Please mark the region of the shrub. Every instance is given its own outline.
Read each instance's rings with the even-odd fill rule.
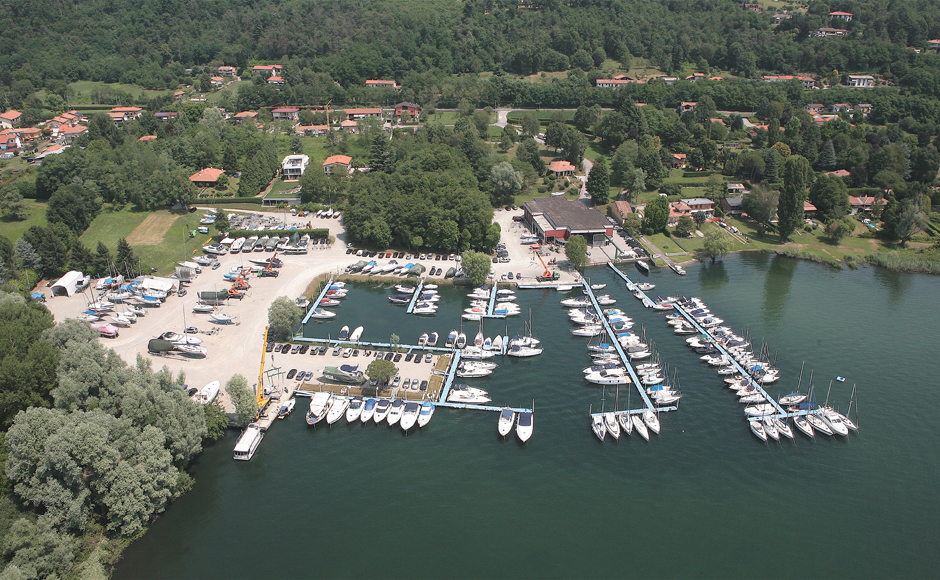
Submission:
[[[548,187],[544,185],[538,185],[537,188],[538,193],[545,193],[548,191]]]

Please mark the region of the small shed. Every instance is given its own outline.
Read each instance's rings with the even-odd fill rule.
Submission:
[[[78,287],[81,283],[84,277],[83,273],[79,271],[69,271],[54,284],[51,286],[52,296],[71,296],[77,292]]]

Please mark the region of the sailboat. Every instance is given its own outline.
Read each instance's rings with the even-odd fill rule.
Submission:
[[[604,419],[602,415],[594,415],[592,412],[592,423],[591,427],[593,432],[599,441],[603,442],[606,436],[607,431]]]

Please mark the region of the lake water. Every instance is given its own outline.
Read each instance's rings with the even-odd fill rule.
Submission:
[[[600,444],[589,430],[589,407],[599,407],[602,388],[585,384],[580,370],[589,363],[585,339],[573,337],[557,291],[517,291],[524,314],[531,308],[535,335],[542,339],[547,352],[531,359],[505,359],[490,378],[467,380],[488,390],[496,404],[536,405],[534,435],[527,445],[497,437],[497,413],[438,409],[429,426],[405,436],[396,428],[344,424],[308,428],[303,420],[304,398],[291,418],[275,423],[250,463],[232,461],[235,433],[209,447],[193,466],[196,487],[168,509],[126,553],[115,571],[115,579],[379,577],[441,578],[598,577],[936,577],[940,559],[936,521],[940,518],[937,413],[938,342],[940,278],[894,273],[875,268],[838,272],[816,264],[762,254],[737,254],[720,263],[691,267],[686,278],[661,269],[647,278],[658,285],[653,294],[700,295],[731,327],[748,331],[757,344],[766,339],[784,376],[767,390],[776,395],[794,390],[803,360],[823,401],[830,381],[839,374],[847,380],[833,385],[831,400],[845,412],[853,383],[859,385],[859,432],[845,438],[809,440],[797,431],[795,441],[763,443],[750,434],[742,409],[714,371],[702,363],[666,325],[661,313],[641,308],[608,268],[588,270],[593,283],[605,282],[621,308],[643,325],[665,362],[677,368],[684,396],[678,412],[661,415],[662,433],[648,443],[636,436]],[[359,288],[337,309],[339,317],[307,333],[335,337],[342,324],[365,326],[364,340],[386,341],[393,331],[407,344],[424,331],[446,333],[458,325],[465,292],[448,290],[436,318],[412,317],[386,301],[389,289]],[[284,356],[291,366],[323,367],[324,357]],[[510,334],[522,331],[525,315],[507,320]],[[486,335],[505,334],[505,322],[485,327]],[[607,408],[615,405],[615,392],[607,389]],[[471,322],[465,329],[471,338],[478,328]]]

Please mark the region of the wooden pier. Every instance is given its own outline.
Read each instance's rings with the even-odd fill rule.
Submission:
[[[424,285],[424,279],[418,281],[418,284],[412,298],[406,310],[406,313],[412,314],[421,292]]]
[[[331,276],[328,282],[327,282],[314,302],[308,310],[307,314],[301,323],[301,327],[307,324],[315,310],[318,308],[321,302],[331,287],[335,279]]]

